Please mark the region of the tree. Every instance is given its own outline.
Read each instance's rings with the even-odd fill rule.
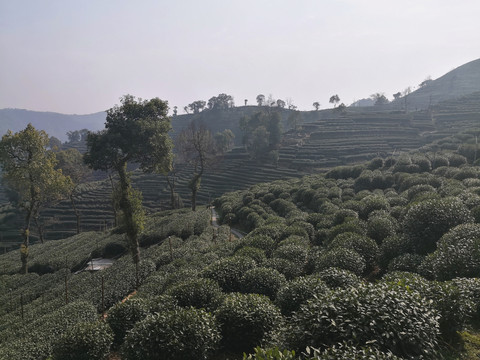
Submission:
[[[249,117],[243,117],[240,121],[240,127],[244,134],[242,141],[246,149],[254,159],[259,159],[266,156],[269,151],[277,149],[282,139],[282,130],[280,114],[276,111],[271,111],[267,112],[258,112]]]
[[[62,142],[57,138],[53,136],[52,135],[49,139],[48,148],[53,151],[60,151],[62,147]]]
[[[235,136],[233,132],[229,129],[227,129],[222,132],[217,132],[214,137],[215,146],[217,154],[218,153],[223,154],[233,148]]]
[[[174,117],[177,116],[178,110],[178,106],[174,106],[173,109],[173,115]]]
[[[194,114],[198,114],[199,112],[203,110],[203,109],[206,105],[206,102],[202,100],[197,100],[199,101],[194,101],[194,102],[188,105],[189,109],[193,111]]]
[[[329,100],[330,103],[334,104],[334,107],[336,107],[336,105],[340,102],[340,98],[339,98],[338,94],[334,94],[336,95],[331,96]]]
[[[285,108],[286,103],[284,103],[286,102],[280,99],[279,98],[276,102],[277,106],[280,108]]]
[[[189,126],[182,130],[177,139],[177,143],[180,159],[187,163],[193,165],[194,171],[193,175],[188,185],[192,193],[191,202],[192,211],[196,211],[196,198],[204,171],[215,163],[216,152],[213,137],[211,133],[203,123],[197,123],[192,121]]]
[[[144,217],[144,211],[141,202],[141,193],[133,189],[127,169],[127,163],[131,161],[139,165],[140,169],[145,172],[165,173],[170,169],[172,161],[172,143],[168,133],[171,128],[170,120],[168,116],[168,103],[157,98],[149,100],[136,99],[130,95],[125,95],[121,100],[121,105],[116,105],[108,110],[104,130],[94,133],[89,133],[87,140],[87,152],[84,156],[85,163],[95,170],[115,170],[119,177],[120,196],[119,205],[122,213],[129,246],[137,271],[137,287],[138,285],[138,267],[140,259],[138,236],[143,229]]]
[[[372,94],[370,97],[374,102],[374,106],[378,106],[385,105],[389,103],[389,101],[386,97],[384,93],[374,93],[376,94]]]
[[[394,94],[393,93],[394,100],[399,100],[402,94],[400,93],[402,92],[398,92]]]
[[[88,134],[88,129],[81,129],[83,130],[79,130],[69,131],[66,133],[68,138],[68,142],[72,143],[86,141]]]
[[[265,102],[265,95],[261,94],[257,95],[256,99],[258,106],[263,106]]]
[[[232,96],[224,93],[222,93],[217,96],[215,96],[209,99],[207,105],[208,109],[212,109],[210,110],[217,109],[226,109],[234,107],[234,100]]]
[[[319,102],[315,102],[312,104],[316,111],[318,111],[320,106],[320,103]]]
[[[41,211],[45,206],[61,199],[71,186],[71,179],[63,175],[61,170],[55,170],[56,159],[54,152],[47,150],[49,143],[48,135],[43,131],[38,131],[29,123],[24,130],[14,134],[10,131],[5,134],[0,142],[0,163],[2,167],[3,179],[7,187],[17,193],[17,206],[25,212],[23,235],[23,242],[21,249],[22,273],[28,273],[28,260],[31,220],[37,221]],[[39,238],[43,241],[43,235],[40,230]]]
[[[293,100],[293,99],[289,97],[290,98],[286,98],[286,104],[288,109],[291,110],[296,110],[297,108],[298,107],[294,105]]]
[[[76,148],[70,148],[56,153],[58,163],[56,167],[57,169],[61,169],[64,174],[71,178],[73,185],[69,190],[68,196],[70,199],[76,218],[76,233],[80,234],[80,220],[81,214],[76,205],[75,197],[76,197],[79,185],[87,180],[93,171],[84,163],[82,154]]]

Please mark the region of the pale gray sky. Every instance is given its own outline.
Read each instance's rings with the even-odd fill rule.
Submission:
[[[32,110],[84,114],[105,110],[116,104],[121,96],[127,93],[147,99],[157,96],[180,108],[195,100],[206,100],[221,93],[232,94],[237,105],[243,105],[246,98],[252,105],[259,93],[283,99],[291,98],[300,110],[313,110],[312,103],[317,101],[326,109],[330,95],[337,94],[347,104],[376,92],[384,92],[390,99],[393,93],[418,84],[429,75],[434,79],[467,62],[480,58],[480,0],[244,0],[129,0],[0,0],[0,108],[22,108]]]

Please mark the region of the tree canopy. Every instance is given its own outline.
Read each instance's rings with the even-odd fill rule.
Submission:
[[[2,167],[3,179],[7,187],[17,193],[17,206],[25,212],[25,219],[23,233],[23,244],[21,249],[22,273],[28,273],[28,252],[31,220],[37,221],[43,207],[64,197],[72,185],[71,179],[63,175],[61,170],[55,169],[56,159],[54,152],[47,150],[49,143],[49,138],[45,131],[38,131],[29,123],[25,129],[14,134],[10,131],[5,134],[0,142],[0,163]]]
[[[87,140],[87,152],[84,156],[85,163],[95,170],[115,170],[119,177],[119,204],[122,211],[131,252],[137,267],[137,281],[138,279],[138,265],[140,258],[138,242],[138,234],[143,230],[144,212],[141,203],[141,193],[132,189],[126,167],[128,162],[134,162],[145,172],[167,173],[172,163],[172,142],[168,134],[171,127],[170,120],[168,116],[168,103],[157,98],[149,100],[136,99],[129,94],[121,98],[121,105],[116,105],[107,111],[105,130],[95,133],[89,133]]]

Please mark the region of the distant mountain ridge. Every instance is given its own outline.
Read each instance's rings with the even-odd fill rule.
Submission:
[[[407,100],[408,104],[408,111],[414,111],[418,109],[426,109],[430,106],[443,101],[455,99],[480,91],[480,58],[460,66],[440,77],[434,80],[430,81],[424,86],[414,91],[409,95]],[[403,102],[403,99],[399,99],[398,102]]]
[[[30,122],[36,129],[46,131],[49,136],[54,136],[63,141],[67,140],[66,132],[70,131],[79,130],[86,128],[92,131],[97,131],[104,128],[106,113],[102,112],[84,115],[70,115],[51,112],[40,112],[21,109],[14,109],[8,108],[6,109],[0,109],[0,135],[5,134],[9,130],[16,132],[24,129]]]

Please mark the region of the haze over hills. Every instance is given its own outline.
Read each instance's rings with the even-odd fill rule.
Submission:
[[[23,129],[30,123],[37,129],[45,130],[49,136],[53,136],[63,141],[67,139],[66,133],[69,131],[80,130],[85,128],[93,131],[97,131],[103,129],[106,115],[104,111],[96,113],[84,115],[78,115],[74,114],[70,115],[51,112],[42,112],[19,109],[11,109],[0,109],[0,134],[4,134],[9,130],[16,132]]]

